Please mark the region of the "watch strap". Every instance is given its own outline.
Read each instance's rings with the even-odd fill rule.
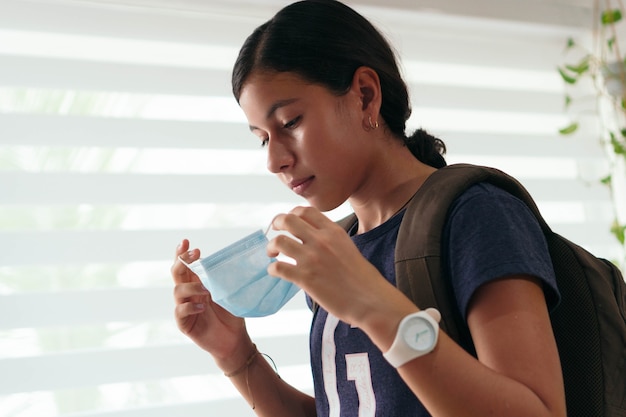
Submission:
[[[412,360],[429,353],[434,349],[438,341],[439,323],[441,316],[439,311],[433,308],[429,308],[421,311],[409,314],[402,319],[399,325],[393,342],[390,348],[387,352],[383,353],[383,357],[393,366],[397,368]],[[420,317],[430,323],[434,331],[434,339],[432,344],[428,350],[416,350],[409,346],[404,339],[403,330],[405,324],[415,317]]]

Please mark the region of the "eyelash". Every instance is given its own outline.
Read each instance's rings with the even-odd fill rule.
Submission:
[[[301,116],[299,116],[295,118],[284,124],[283,128],[290,129],[296,126],[300,120],[301,118]]]
[[[297,125],[301,118],[301,116],[298,116],[283,125],[283,128],[288,129],[293,129]],[[269,141],[269,137],[264,137],[266,138],[262,138],[261,145],[261,147],[266,147]]]

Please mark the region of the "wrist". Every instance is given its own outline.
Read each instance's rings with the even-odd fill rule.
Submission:
[[[253,351],[242,365],[232,371],[225,371],[224,374],[227,377],[231,378],[241,374],[249,368],[256,358],[260,353],[255,345],[253,345]]]
[[[220,368],[224,374],[232,374],[236,372],[249,361],[251,363],[258,352],[256,345],[250,341],[251,342],[238,344],[235,349],[227,354],[219,355],[213,355],[213,358],[218,368]]]
[[[395,338],[398,326],[402,319],[408,315],[420,311],[417,307],[412,304],[404,306],[396,304],[396,305],[391,304],[383,310],[370,312],[359,324],[358,327],[365,332],[376,346],[383,352],[387,351],[391,346]]]
[[[365,307],[355,315],[356,321],[349,323],[363,330],[376,346],[383,352],[387,350],[393,342],[398,325],[403,318],[409,314],[419,311],[419,309],[414,303],[395,287],[387,283],[389,285],[382,286],[375,292],[368,294],[367,299],[361,304]]]

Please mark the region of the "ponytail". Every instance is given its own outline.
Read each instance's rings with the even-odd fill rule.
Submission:
[[[447,164],[443,156],[446,152],[446,147],[444,142],[440,139],[433,136],[424,130],[422,129],[418,129],[410,136],[405,139],[405,143],[411,152],[417,159],[426,164],[437,168],[441,168],[447,165]]]

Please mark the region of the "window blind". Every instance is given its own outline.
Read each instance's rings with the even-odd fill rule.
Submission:
[[[43,416],[99,417],[246,416],[254,415],[207,355],[177,331],[173,318],[172,282],[169,273],[174,247],[185,237],[207,254],[258,228],[265,227],[274,215],[303,203],[265,170],[265,154],[247,128],[245,120],[230,93],[230,70],[239,46],[248,34],[277,10],[276,4],[206,2],[202,5],[175,2],[35,1],[3,0],[0,10],[0,312],[0,415],[8,417]],[[588,131],[566,139],[556,133],[568,121],[562,110],[562,85],[555,68],[567,36],[584,35],[584,28],[460,17],[428,11],[356,4],[356,8],[372,19],[397,47],[413,98],[412,128],[423,127],[446,141],[449,163],[464,161],[496,166],[518,177],[535,196],[543,213],[556,230],[604,257],[616,257],[620,249],[609,232],[612,215],[608,192],[598,181],[604,173],[605,161],[590,120]],[[313,390],[308,363],[309,312],[300,294],[274,317],[250,320],[248,327],[260,350],[273,357],[283,378],[309,393]],[[335,220],[350,210],[343,206],[327,215]]]

